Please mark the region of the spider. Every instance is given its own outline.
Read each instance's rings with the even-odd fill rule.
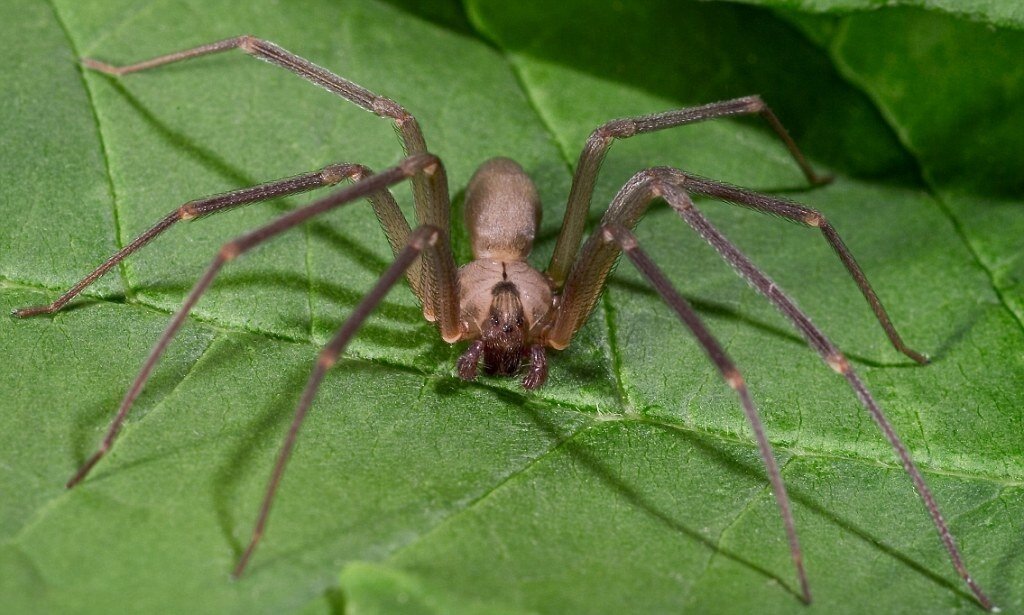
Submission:
[[[80,483],[110,449],[133,404],[164,351],[194,306],[227,263],[258,245],[321,214],[366,197],[370,202],[396,258],[320,353],[302,393],[267,486],[250,541],[232,574],[241,577],[265,530],[272,503],[301,426],[327,371],[337,362],[351,338],[392,287],[404,276],[422,305],[424,318],[437,326],[445,343],[470,342],[454,368],[459,378],[473,381],[481,368],[489,375],[514,376],[525,369],[521,385],[529,391],[542,387],[547,377],[547,349],[564,350],[590,315],[619,256],[624,252],[697,340],[728,386],[733,389],[751,426],[782,518],[803,601],[810,604],[811,593],[789,500],[774,454],[742,375],[685,298],[681,296],[640,246],[631,231],[653,200],[663,200],[793,324],[828,366],[843,377],[889,441],[924,503],[956,571],[985,610],[994,606],[968,572],[954,539],[922,475],[875,400],[844,355],[795,303],[707,220],[691,201],[691,194],[707,196],[819,229],[859,288],[894,347],[918,363],[927,363],[926,357],[906,346],[844,241],[820,212],[795,203],[661,166],[638,171],[618,192],[595,230],[580,248],[595,182],[607,150],[615,140],[717,118],[757,114],[767,122],[812,185],[828,184],[832,177],[817,175],[773,112],[757,95],[607,122],[590,133],[576,165],[565,215],[550,263],[543,272],[527,263],[540,219],[540,201],[534,183],[517,163],[504,157],[488,160],[479,167],[466,188],[465,215],[474,260],[457,269],[449,238],[451,201],[443,162],[428,151],[418,121],[397,102],[378,95],[268,41],[244,35],[120,66],[84,58],[85,67],[118,76],[234,49],[285,69],[395,124],[406,155],[397,165],[376,174],[362,164],[330,164],[321,170],[187,202],[171,212],[92,271],[52,303],[13,311],[15,317],[56,313],[93,282],[176,223],[236,207],[350,181],[350,185],[224,244],[187,296],[146,359],[98,448],[66,483],[69,489]],[[412,183],[417,225],[412,229],[388,188],[406,180]]]

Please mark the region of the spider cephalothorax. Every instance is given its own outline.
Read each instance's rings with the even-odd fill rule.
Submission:
[[[273,498],[303,420],[329,367],[333,366],[359,327],[403,274],[445,342],[470,342],[456,365],[460,378],[475,379],[481,359],[488,374],[515,375],[527,361],[524,388],[540,388],[547,376],[545,348],[565,349],[594,309],[615,260],[624,252],[693,334],[729,387],[734,389],[755,436],[785,528],[803,599],[810,603],[811,596],[788,496],[761,420],[739,370],[696,313],[641,248],[630,231],[653,200],[662,199],[727,262],[789,320],[828,366],[841,375],[883,432],[923,500],[953,564],[982,606],[993,606],[968,573],[950,531],[916,465],[875,400],[843,354],[787,295],[702,215],[689,196],[695,193],[772,214],[820,231],[857,284],[895,348],[921,364],[927,359],[905,345],[851,253],[820,212],[770,195],[759,194],[664,167],[641,170],[620,189],[596,229],[581,247],[587,214],[602,159],[613,141],[705,120],[744,114],[759,114],[783,142],[812,185],[829,181],[815,173],[776,117],[759,97],[752,96],[654,114],[610,121],[590,134],[578,161],[553,256],[543,273],[527,263],[542,211],[536,189],[522,167],[507,158],[490,159],[479,168],[467,186],[465,207],[474,260],[457,270],[448,239],[451,205],[444,165],[428,151],[417,120],[401,106],[269,42],[250,36],[241,36],[119,67],[87,59],[86,66],[115,76],[235,48],[286,69],[395,124],[408,156],[395,166],[375,175],[358,163],[339,163],[321,170],[189,202],[176,209],[50,304],[15,311],[18,317],[55,312],[111,268],[179,221],[201,218],[210,213],[351,180],[356,183],[225,244],[183,302],[127,392],[101,446],[68,482],[68,488],[79,483],[108,450],[159,358],[196,303],[226,264],[254,247],[321,214],[366,197],[371,202],[396,258],[322,351],[303,392],[268,486],[251,539],[233,574],[242,573],[262,535]],[[404,180],[412,181],[418,227],[411,228],[388,188]]]

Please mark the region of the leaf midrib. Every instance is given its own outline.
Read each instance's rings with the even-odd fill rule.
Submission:
[[[619,413],[609,413],[606,408],[582,404],[566,405],[563,400],[543,397],[543,390],[529,394],[519,393],[504,386],[492,384],[485,378],[473,382],[471,386],[520,398],[524,404],[539,401],[550,406],[575,413],[588,420],[601,416],[597,423],[615,421],[646,424],[712,438],[724,443],[748,447],[752,450],[757,447],[752,441],[731,431],[710,429],[706,426],[696,427],[685,423],[666,420],[665,415],[649,416],[643,407]],[[903,467],[895,462],[845,450],[840,454],[832,450],[773,443],[773,449],[799,458],[858,462],[881,468],[898,470]],[[224,335],[245,336],[258,336],[272,342],[308,346],[312,351],[321,347],[315,340],[286,337],[263,331],[254,331],[215,323],[196,317],[194,323],[214,333],[219,342]],[[1024,486],[1024,481],[982,473],[975,473],[939,464],[918,462],[919,469],[926,474],[993,483],[1005,487]],[[443,376],[408,365],[388,361],[377,356],[367,357],[355,353],[344,356],[346,362],[398,370],[413,375],[423,377],[426,381],[443,380]],[[0,275],[0,287],[34,291],[53,290],[9,280]],[[140,301],[131,303],[133,307],[164,315],[171,315],[168,310]],[[168,394],[172,393],[193,371],[204,351]],[[90,297],[90,301],[112,305],[125,305],[122,302]]]

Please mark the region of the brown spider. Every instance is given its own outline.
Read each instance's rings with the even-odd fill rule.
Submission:
[[[641,170],[620,189],[597,228],[580,250],[586,216],[603,157],[613,140],[716,118],[758,113],[781,139],[811,184],[825,184],[832,178],[816,175],[774,114],[757,95],[655,114],[610,121],[596,129],[587,140],[576,167],[565,216],[551,261],[544,273],[527,264],[541,212],[535,185],[517,163],[505,158],[490,159],[477,170],[466,189],[466,220],[475,260],[457,269],[449,243],[450,201],[444,165],[427,150],[418,121],[395,101],[377,95],[267,41],[250,36],[241,36],[119,67],[86,58],[84,66],[112,75],[122,75],[235,48],[292,72],[395,124],[407,155],[399,164],[376,175],[360,164],[333,164],[319,171],[191,201],[174,210],[50,304],[15,310],[17,318],[56,312],[108,270],[180,220],[189,220],[219,211],[351,180],[356,183],[224,244],[158,340],[125,397],[100,446],[66,484],[69,489],[80,482],[111,447],[133,403],[171,339],[224,265],[248,250],[316,216],[364,197],[370,200],[396,259],[323,349],[305,387],[275,465],[251,539],[233,574],[241,576],[263,533],[272,503],[301,424],[328,369],[335,363],[359,327],[403,274],[422,305],[425,319],[436,323],[446,343],[470,342],[456,364],[459,378],[474,380],[481,360],[486,374],[515,375],[526,361],[523,388],[538,389],[547,378],[546,348],[564,349],[591,314],[617,258],[623,250],[696,338],[729,386],[735,390],[755,435],[785,527],[804,602],[810,603],[811,595],[789,501],[773,452],[742,376],[691,307],[641,249],[631,231],[651,202],[661,197],[744,278],[790,320],[825,362],[845,379],[889,441],[921,497],[956,570],[985,609],[994,607],[968,572],[938,506],[911,457],[876,402],[843,354],[766,275],[732,244],[695,207],[689,194],[705,195],[820,229],[862,292],[895,348],[920,364],[928,360],[904,344],[866,278],[838,234],[819,212],[798,204],[691,175],[677,169],[662,167]],[[418,226],[412,230],[387,188],[407,179],[412,182]]]

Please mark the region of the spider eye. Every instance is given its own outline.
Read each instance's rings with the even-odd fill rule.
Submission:
[[[516,325],[519,327],[522,327],[524,323],[524,319],[522,317],[518,317],[516,321]]]
[[[491,320],[491,324],[494,326],[498,326],[500,324],[497,316],[492,316],[490,320]]]

